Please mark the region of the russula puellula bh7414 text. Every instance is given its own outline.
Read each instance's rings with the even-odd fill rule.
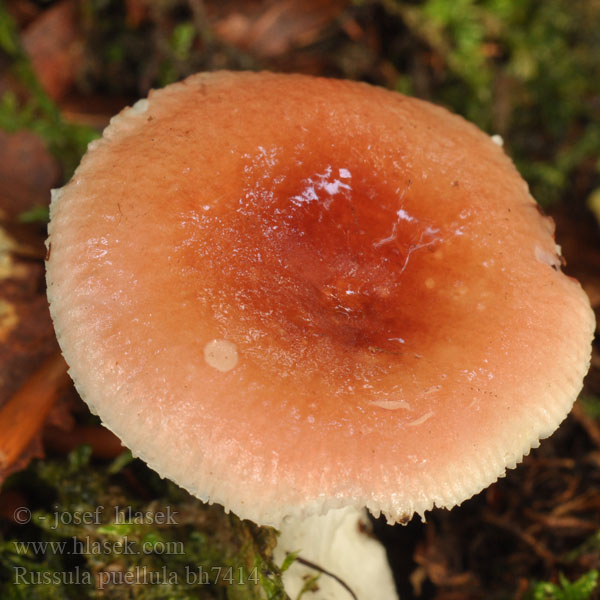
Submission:
[[[279,525],[283,517],[316,514],[346,506],[364,506],[394,522],[436,506],[452,507],[490,484],[557,427],[570,410],[588,367],[595,319],[579,283],[564,275],[550,220],[542,216],[527,187],[501,148],[473,125],[437,106],[364,84],[299,76],[223,72],[197,75],[158,91],[114,117],[101,140],[93,142],[70,183],[55,193],[52,205],[47,272],[50,307],[60,344],[79,393],[112,431],[152,467],[200,497],[262,524]]]

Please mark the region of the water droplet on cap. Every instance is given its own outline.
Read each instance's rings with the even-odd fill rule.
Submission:
[[[237,365],[239,358],[236,344],[226,340],[216,339],[207,343],[204,347],[204,357],[207,364],[221,372],[227,372],[233,369]]]

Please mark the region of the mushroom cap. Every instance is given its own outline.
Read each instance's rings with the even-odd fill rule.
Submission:
[[[58,339],[81,397],[137,456],[203,500],[217,503],[259,523],[277,525],[285,515],[317,514],[344,505],[364,506],[395,521],[437,506],[453,507],[493,482],[554,430],[570,410],[589,365],[594,316],[580,284],[562,273],[551,220],[542,216],[527,187],[501,148],[475,126],[435,105],[361,83],[289,75],[220,72],[196,75],[160,90],[114,117],[100,141],[93,142],[72,180],[53,197],[49,231],[48,296]]]

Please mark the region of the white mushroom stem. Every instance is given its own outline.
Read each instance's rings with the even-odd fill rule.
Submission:
[[[297,597],[310,577],[321,574],[317,582],[318,590],[312,593],[308,592],[302,597],[317,600],[350,600],[354,597],[358,600],[397,600],[398,597],[384,547],[369,534],[370,526],[365,509],[346,508],[331,510],[324,516],[314,516],[303,519],[285,519],[280,528],[280,535],[274,557],[280,565],[289,553],[297,553],[300,560],[295,560],[283,576],[285,590],[293,600]]]

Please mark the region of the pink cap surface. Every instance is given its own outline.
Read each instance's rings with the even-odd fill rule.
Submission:
[[[276,526],[285,515],[318,513],[344,505],[366,506],[395,520],[439,506],[451,507],[487,486],[559,425],[572,406],[588,367],[595,319],[579,283],[561,273],[551,220],[542,217],[525,184],[501,149],[476,127],[434,105],[363,84],[298,76],[223,72],[197,75],[154,93],[114,118],[101,140],[92,144],[71,182],[54,196],[49,240],[48,295],[59,342],[79,392],[107,426],[152,467],[205,500],[219,502],[242,517]]]

